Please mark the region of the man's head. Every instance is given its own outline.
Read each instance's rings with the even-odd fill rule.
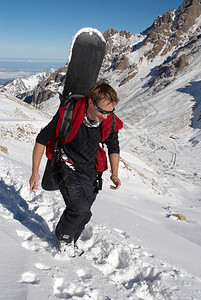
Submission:
[[[113,112],[119,100],[115,91],[109,84],[103,82],[101,83],[96,83],[90,90],[88,96],[89,97],[88,104],[87,113],[89,118],[98,122],[100,122],[107,118],[110,113]]]
[[[119,99],[118,99],[116,91],[108,84],[103,82],[99,82],[101,83],[97,83],[90,89],[88,94],[89,98],[95,99],[98,105],[100,100],[107,100],[108,102],[113,103],[116,105],[118,103]]]

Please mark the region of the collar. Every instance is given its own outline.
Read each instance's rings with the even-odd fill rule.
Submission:
[[[85,115],[83,121],[83,122],[86,126],[91,128],[95,128],[99,126],[100,126],[101,122],[99,122],[93,121],[93,122],[89,120],[88,115],[87,117],[86,108],[85,111]]]

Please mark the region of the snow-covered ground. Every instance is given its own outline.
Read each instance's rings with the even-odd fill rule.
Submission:
[[[52,68],[46,71],[34,74],[30,76],[25,76],[22,78],[17,73],[16,76],[17,78],[9,82],[1,88],[1,91],[6,92],[8,92],[14,95],[18,95],[24,93],[29,92],[35,89],[39,83],[40,82],[50,77],[52,73],[53,73],[57,70]],[[1,79],[3,78],[1,72],[0,73]]]
[[[54,230],[65,205],[59,192],[45,192],[41,188],[34,194],[30,192],[28,183],[31,172],[31,162],[32,150],[37,132],[50,120],[46,114],[6,94],[0,93],[0,146],[8,148],[8,153],[0,152],[0,224],[1,254],[0,299],[5,300],[65,299],[120,300],[128,299],[161,300],[201,299],[201,217],[201,195],[200,130],[198,126],[193,130],[183,116],[183,124],[172,119],[171,99],[177,97],[176,102],[184,98],[182,91],[175,92],[174,84],[159,95],[165,101],[161,103],[160,114],[144,117],[141,122],[135,122],[136,110],[133,116],[133,124],[129,118],[120,134],[121,148],[121,158],[119,174],[123,186],[117,191],[109,190],[109,171],[104,174],[104,188],[93,205],[93,217],[80,238],[79,245],[86,253],[81,257],[70,260],[57,254]],[[186,95],[186,103],[180,107],[184,116],[189,107],[191,113],[191,97]],[[152,96],[148,102],[156,108],[157,99]],[[125,117],[125,113],[119,103],[119,116]],[[45,156],[41,165],[41,176],[46,162]],[[164,116],[169,123],[167,127],[164,126]]]

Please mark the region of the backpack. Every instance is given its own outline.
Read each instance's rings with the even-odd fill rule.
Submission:
[[[75,94],[71,95],[67,98],[63,98],[63,97],[60,93],[60,108],[65,107],[59,132],[59,135],[56,141],[54,148],[53,155],[51,159],[48,158],[43,176],[42,180],[42,184],[41,184],[43,189],[48,191],[57,190],[59,189],[58,182],[55,169],[55,164],[59,159],[60,156],[59,141],[65,137],[65,141],[67,141],[67,139],[72,130],[72,119],[74,107],[76,103],[79,99],[84,97],[83,95],[79,95]],[[116,119],[114,113],[112,113],[112,124],[108,137],[114,131],[116,123]],[[99,145],[99,150],[101,154],[105,153],[105,152]],[[97,155],[98,162],[99,164],[102,160],[101,156],[100,154],[99,159]],[[103,170],[99,171],[99,182],[102,175],[102,171]]]
[[[63,98],[61,94],[60,95],[60,107],[62,107],[66,106],[64,112],[62,121],[59,133],[59,136],[56,141],[54,148],[53,156],[52,159],[48,159],[46,165],[41,184],[43,189],[49,191],[57,190],[59,189],[58,182],[55,169],[55,163],[58,161],[60,152],[58,146],[60,139],[66,137],[66,141],[68,137],[68,136],[72,129],[72,117],[73,111],[75,104],[78,100],[79,99],[83,97],[83,95],[72,95],[67,98]]]
[[[56,141],[54,148],[53,157],[50,159],[48,159],[46,165],[41,184],[43,189],[49,191],[57,190],[59,189],[58,182],[55,169],[55,163],[59,160],[60,150],[58,146],[61,139],[65,137],[66,142],[68,137],[68,136],[72,129],[72,118],[74,107],[76,103],[79,99],[83,97],[83,95],[79,95],[75,94],[71,95],[67,98],[63,98],[61,94],[60,95],[60,107],[65,107],[65,108],[59,132],[59,135]],[[112,114],[112,125],[109,136],[114,130],[116,122],[115,116],[116,115]],[[100,174],[99,176],[99,183],[100,181]]]

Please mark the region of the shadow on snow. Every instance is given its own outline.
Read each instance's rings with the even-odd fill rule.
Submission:
[[[193,109],[193,114],[191,119],[192,123],[191,124],[192,128],[196,129],[197,128],[201,129],[201,81],[191,81],[186,87],[177,89],[177,91],[191,95],[193,97],[192,101],[194,102]]]
[[[4,207],[13,214],[13,218],[18,221],[24,226],[32,232],[41,239],[46,240],[49,244],[53,244],[53,241],[55,237],[54,233],[51,232],[45,220],[39,215],[34,211],[37,209],[30,210],[26,200],[23,199],[20,194],[19,191],[15,190],[14,186],[10,185],[10,186],[5,184],[5,183],[1,178],[0,183],[0,202],[3,206]]]
[[[191,95],[193,97],[192,101],[194,102],[193,108],[192,106],[193,111],[191,119],[191,127],[194,129],[201,129],[201,91],[201,81],[191,81],[186,87],[177,89],[177,91]],[[190,141],[194,146],[199,142],[196,138],[192,138]]]

